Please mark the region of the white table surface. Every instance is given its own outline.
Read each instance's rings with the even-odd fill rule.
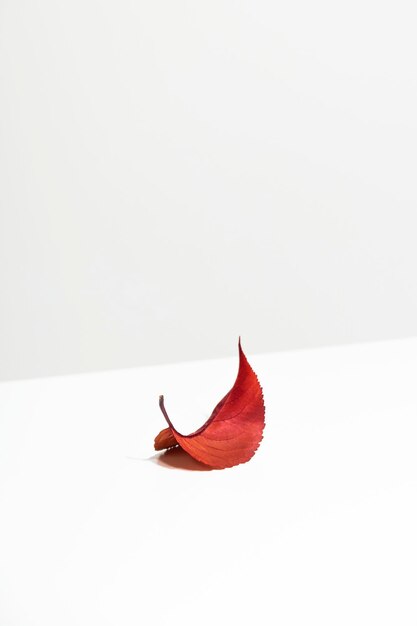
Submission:
[[[158,406],[158,395],[164,392],[167,408],[177,428],[185,433],[199,427],[232,384],[237,372],[237,358],[0,384],[0,626],[81,626],[259,624],[300,625],[417,625],[417,339],[255,356],[243,345],[264,389],[267,426],[261,447],[251,462],[226,471],[201,471],[176,454],[162,460],[153,451],[153,438],[165,424]]]

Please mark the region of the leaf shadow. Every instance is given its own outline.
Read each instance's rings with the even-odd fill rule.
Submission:
[[[168,449],[161,454],[155,455],[149,459],[162,467],[170,469],[179,469],[189,471],[212,471],[212,468],[198,461],[192,457],[180,447],[177,447]]]

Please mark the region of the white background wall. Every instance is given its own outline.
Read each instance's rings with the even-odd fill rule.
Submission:
[[[417,334],[416,240],[417,96],[417,47],[415,2],[360,0],[344,3],[322,0],[269,1],[101,0],[0,0],[0,379],[34,376],[235,354],[237,335],[242,334],[246,351],[254,352]]]

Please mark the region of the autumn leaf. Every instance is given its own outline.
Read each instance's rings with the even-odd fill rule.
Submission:
[[[255,453],[261,441],[265,424],[265,410],[262,390],[256,375],[249,364],[243,351],[239,340],[239,371],[235,382],[232,388],[216,406],[208,420],[197,430],[189,435],[182,435],[174,427],[165,409],[163,395],[159,400],[160,407],[169,427],[162,430],[155,439],[154,448],[159,451],[178,445],[197,460],[213,468],[222,469],[231,467],[249,461]]]

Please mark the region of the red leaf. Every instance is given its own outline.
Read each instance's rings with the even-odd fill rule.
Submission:
[[[178,445],[197,460],[213,468],[221,469],[234,466],[249,461],[259,446],[262,437],[265,424],[265,411],[262,390],[256,375],[249,364],[243,352],[239,338],[239,371],[233,387],[217,405],[204,425],[190,435],[182,435],[174,427],[165,409],[163,396],[160,396],[160,407],[169,426],[160,432],[155,439],[155,450],[161,450]]]

